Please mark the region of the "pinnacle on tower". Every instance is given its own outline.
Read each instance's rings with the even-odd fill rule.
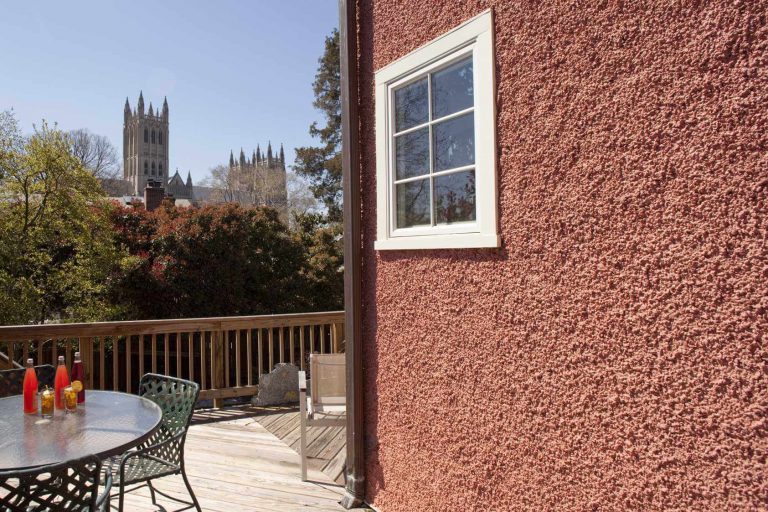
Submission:
[[[186,181],[186,185],[187,187],[191,187],[192,185],[191,174],[189,170],[188,172],[188,176]]]
[[[260,151],[260,147],[257,143],[256,155],[257,163],[259,163],[260,164],[262,160],[262,156]]]
[[[138,113],[143,116],[144,112],[144,104],[143,93],[144,92],[140,91],[140,95],[138,101]]]
[[[168,106],[167,97],[164,97],[164,100],[162,110],[162,115],[165,120],[167,120],[169,115],[169,110]]]
[[[273,157],[271,145],[271,140],[268,144],[267,155],[267,164],[269,168],[272,168],[273,162]]]
[[[153,109],[151,101],[150,101],[148,114],[149,116],[153,116]]]
[[[127,96],[126,99],[124,109],[124,118],[127,122],[128,119],[131,115],[131,110]]]
[[[283,168],[285,167],[285,157],[283,145],[281,142],[279,157],[280,158],[280,162]]]
[[[229,166],[231,167],[231,168],[235,166],[234,158],[232,149],[230,152]]]
[[[257,156],[255,151],[253,151],[251,160],[254,167],[258,165],[258,163]]]
[[[241,148],[239,160],[239,163],[241,168],[245,166],[245,157],[243,149]]]

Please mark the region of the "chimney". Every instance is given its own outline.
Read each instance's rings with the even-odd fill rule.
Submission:
[[[161,183],[153,180],[148,180],[144,193],[144,203],[147,211],[153,211],[161,205],[164,198],[164,189],[161,185]]]

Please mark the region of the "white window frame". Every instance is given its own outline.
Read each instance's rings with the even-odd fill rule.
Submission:
[[[497,225],[496,131],[494,54],[492,12],[488,10],[376,72],[375,76],[376,120],[377,239],[374,245],[376,250],[500,247]],[[394,169],[394,90],[406,84],[420,79],[428,74],[469,56],[473,56],[474,121],[475,137],[475,222],[403,228],[396,228]]]

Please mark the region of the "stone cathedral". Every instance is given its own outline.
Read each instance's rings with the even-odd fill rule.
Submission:
[[[179,175],[178,170],[172,178],[169,174],[169,109],[165,98],[161,109],[154,110],[151,101],[147,112],[145,112],[143,93],[140,93],[136,109],[132,110],[127,97],[124,108],[124,134],[123,145],[124,179],[131,184],[131,194],[138,196],[142,195],[147,184],[159,185],[176,198],[193,200],[194,196],[192,183],[189,174],[185,183]]]

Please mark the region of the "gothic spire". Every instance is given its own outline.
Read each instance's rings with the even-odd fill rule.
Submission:
[[[162,115],[165,120],[167,120],[169,115],[169,110],[168,106],[167,97],[164,97],[164,100],[162,110]]]
[[[188,176],[186,181],[186,185],[187,187],[191,187],[192,185],[191,174],[189,170],[188,172]]]
[[[236,166],[235,165],[233,153],[232,149],[230,152],[229,166],[232,167]]]
[[[260,147],[257,143],[256,156],[257,161],[260,165],[262,159],[261,150],[260,152]]]
[[[151,102],[150,100],[148,115],[149,113],[149,116],[153,116],[153,107]]]
[[[126,97],[125,106],[124,105],[124,110],[126,113],[130,113],[131,111],[128,97]]]
[[[244,167],[245,165],[245,156],[242,147],[241,148],[240,155],[239,159],[240,167]]]
[[[285,161],[285,157],[283,145],[281,142],[279,158],[282,165],[284,168]]]
[[[268,144],[267,155],[267,166],[272,169],[273,161],[273,157],[271,145],[271,140]]]
[[[139,115],[143,115],[144,111],[144,104],[143,93],[144,92],[140,91],[140,95],[138,101],[138,111]]]
[[[256,152],[254,151],[252,154],[252,164],[254,167],[258,164]]]

